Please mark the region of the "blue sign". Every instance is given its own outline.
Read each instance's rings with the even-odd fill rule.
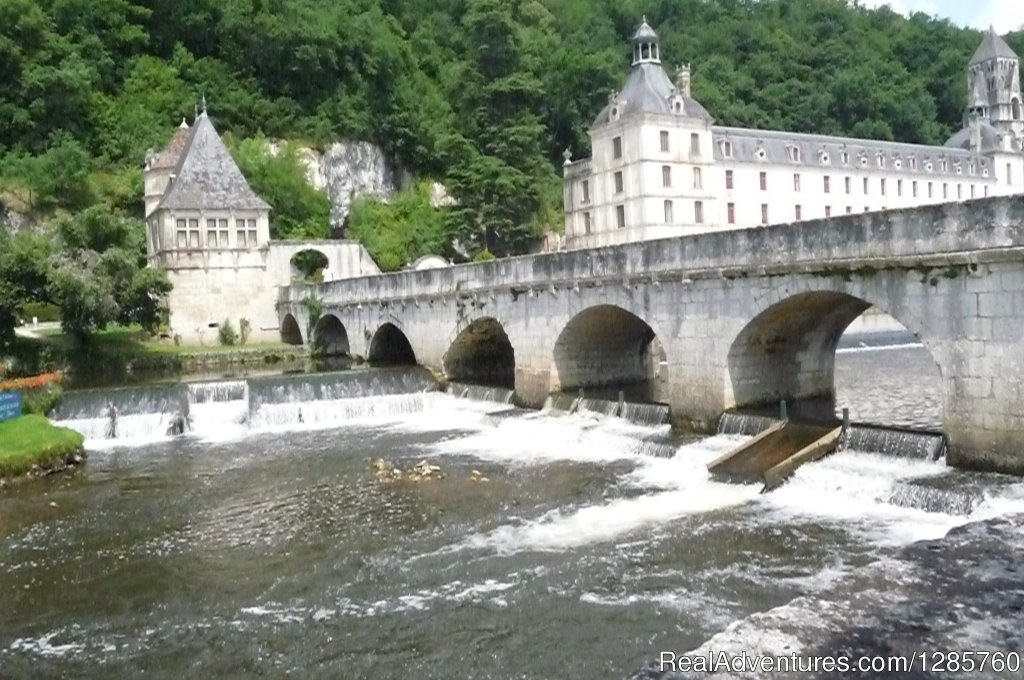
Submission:
[[[21,416],[22,409],[21,404],[21,395],[19,391],[11,391],[7,392],[0,392],[0,422]]]

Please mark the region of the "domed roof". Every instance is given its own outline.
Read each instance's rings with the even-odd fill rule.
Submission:
[[[978,121],[978,125],[980,129],[980,148],[974,151],[985,152],[1002,149],[1002,133],[991,125],[982,121]],[[945,143],[945,147],[971,150],[971,143],[972,133],[970,124],[956,133]]]
[[[592,127],[596,128],[612,122],[611,112],[613,107],[618,106],[618,116],[623,117],[636,112],[663,114],[673,114],[672,103],[673,95],[678,93],[660,64],[654,63],[643,63],[634,65],[622,90],[597,116]],[[692,97],[680,96],[683,104],[684,115],[690,118],[712,119],[710,115],[704,107]]]
[[[642,23],[634,35],[633,38],[634,43],[657,43],[659,40],[658,36],[646,20],[646,16],[644,16],[642,22]]]

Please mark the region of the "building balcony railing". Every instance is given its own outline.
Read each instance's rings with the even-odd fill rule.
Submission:
[[[584,175],[590,174],[592,166],[592,159],[587,158],[563,166],[564,176],[568,178],[578,177]]]

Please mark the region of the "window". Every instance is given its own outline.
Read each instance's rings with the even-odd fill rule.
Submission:
[[[898,178],[897,183],[897,195],[899,196],[903,196],[903,180]]]
[[[209,248],[216,248],[218,245],[218,236],[216,228],[217,224],[216,219],[207,219],[207,229],[206,246]]]
[[[832,211],[831,206],[825,206],[825,216],[826,218],[830,218],[832,214]]]
[[[248,219],[248,239],[249,247],[255,247],[258,245],[257,230],[257,221],[254,219]]]
[[[581,201],[584,205],[590,202],[589,180],[584,180],[581,185],[581,195],[582,193]]]
[[[735,224],[735,204],[730,201],[727,205],[727,220],[728,224]]]
[[[983,195],[986,197],[990,196],[989,195],[989,188],[986,184],[986,186],[984,186],[984,190]]]
[[[691,155],[700,155],[700,139],[698,133],[691,133],[690,138],[690,149]]]
[[[763,171],[760,174],[760,188],[762,191],[767,190],[767,173]]]
[[[912,183],[912,196],[916,198],[918,195],[918,184],[917,180],[913,180]]]
[[[176,219],[176,247],[180,249],[187,248],[187,224],[185,219]]]
[[[845,191],[846,194],[851,194],[851,178],[849,177],[845,177],[844,179]]]
[[[962,200],[963,194],[962,188],[962,184],[958,183],[957,186],[957,198],[958,200]]]
[[[761,206],[761,220],[762,224],[768,224],[768,204],[763,203]]]
[[[970,195],[972,199],[976,197],[976,189],[974,184],[970,184]]]
[[[670,225],[674,223],[673,206],[673,200],[664,200],[664,219],[665,223]]]
[[[671,187],[671,166],[665,165],[662,168],[662,175],[663,187]]]
[[[623,205],[617,205],[616,208],[616,214],[617,226],[620,228],[624,228],[626,223],[625,218],[625,210]]]
[[[866,176],[864,179],[863,177],[863,193],[868,196],[869,190],[869,180]]]
[[[662,152],[670,152],[669,137],[669,131],[660,131],[660,144]]]
[[[621,171],[617,171],[614,175],[614,179],[615,193],[623,193],[623,175]]]
[[[219,240],[220,248],[225,248],[229,247],[229,240],[228,219],[218,219]]]
[[[200,246],[199,219],[189,219],[189,247],[198,249]]]
[[[704,223],[703,206],[703,201],[695,201],[694,208],[695,223],[700,224]]]
[[[584,233],[588,236],[591,232],[591,225],[592,227],[591,218],[591,212],[584,212],[583,216],[584,226]]]
[[[885,166],[885,158],[883,154],[879,153],[877,156],[877,163],[879,167],[884,168]]]
[[[726,170],[725,178],[726,180],[726,189],[730,189],[730,190],[734,188],[734,181],[733,170]]]
[[[943,197],[944,199],[948,199],[948,183],[944,182],[943,185]]]
[[[799,147],[795,146],[790,146],[788,150],[790,159],[793,162],[801,162],[801,152]]]
[[[794,212],[795,218],[798,221],[802,219],[802,206],[798,204],[794,206],[796,207]]]
[[[722,141],[722,153],[725,158],[732,158],[732,146],[731,141]]]
[[[798,172],[793,175],[793,187],[795,192],[800,192],[800,176]]]
[[[927,186],[928,188],[928,198],[933,198],[933,182],[929,181]]]
[[[852,214],[853,211],[852,206],[847,206],[846,209],[846,214]]]
[[[948,161],[944,159],[940,162],[941,171],[943,172],[947,172],[948,170]]]
[[[881,195],[886,195],[886,179],[884,178],[880,178],[880,187]]]
[[[694,167],[693,170],[693,189],[702,189],[702,172],[700,167]]]
[[[841,155],[841,161],[844,165],[848,165],[849,163],[849,156],[848,152],[842,150]]]
[[[615,137],[613,140],[613,158],[618,159],[622,158],[622,146],[621,137]]]
[[[1013,184],[1012,171],[1012,164],[1007,162],[1006,166],[1006,170],[1007,184]]]
[[[236,247],[241,248],[247,248],[247,242],[245,224],[245,220],[241,219],[236,219]]]
[[[823,178],[823,189],[826,194],[830,193],[830,177],[826,175]]]
[[[917,162],[916,158],[912,157],[908,159],[909,165],[912,170],[916,170],[917,168]]]

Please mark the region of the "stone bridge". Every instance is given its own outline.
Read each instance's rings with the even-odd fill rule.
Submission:
[[[916,334],[939,367],[949,464],[1024,474],[1024,195],[842,217],[761,228],[710,233],[610,247],[503,259],[485,263],[342,280],[323,285],[282,288],[278,308],[283,338],[294,343],[311,341],[329,353],[349,353],[377,362],[414,361],[444,373],[451,380],[514,387],[518,403],[537,408],[552,391],[630,387],[630,396],[669,403],[675,421],[711,430],[725,409],[774,403],[781,399],[834,409],[834,355],[839,338],[849,323],[874,304]]]

